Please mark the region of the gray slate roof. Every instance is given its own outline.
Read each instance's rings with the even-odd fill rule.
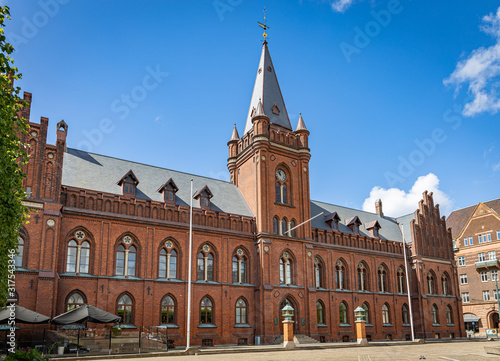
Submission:
[[[340,218],[339,229],[342,233],[352,234],[352,231],[347,227],[346,222],[357,215],[362,223],[359,228],[360,234],[368,237],[372,237],[371,232],[366,229],[366,226],[375,221],[378,221],[381,227],[379,231],[379,235],[381,239],[385,239],[393,241],[402,242],[403,238],[398,223],[403,225],[406,241],[410,243],[411,239],[409,223],[415,218],[413,214],[397,218],[388,217],[364,211],[316,201],[311,201],[311,216],[313,217],[319,213],[324,211],[323,215],[312,220],[312,227],[326,230],[330,230],[328,224],[324,222],[324,216],[336,211]]]
[[[163,202],[162,196],[157,190],[171,177],[179,189],[176,195],[176,203],[185,206],[189,206],[190,180],[193,179],[193,193],[207,185],[214,196],[210,199],[212,210],[250,217],[254,217],[238,188],[232,183],[157,167],[68,148],[64,156],[62,180],[62,185],[115,194],[122,194],[121,187],[116,183],[131,169],[139,181],[136,192],[136,197],[142,199],[149,199],[154,201]],[[192,207],[199,208],[198,202],[194,199]]]
[[[265,114],[270,120],[271,123],[277,124],[291,130],[291,125],[279,85],[275,71],[266,42],[264,43],[258,69],[248,114],[245,129],[243,134],[245,134],[252,129],[252,110],[258,106],[259,100],[261,100]],[[280,111],[279,115],[273,113],[271,108],[276,104]]]

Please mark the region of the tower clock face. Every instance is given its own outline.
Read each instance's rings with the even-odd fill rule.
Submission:
[[[286,179],[286,174],[283,170],[279,169],[276,172],[276,176],[278,180],[283,181],[287,180]]]

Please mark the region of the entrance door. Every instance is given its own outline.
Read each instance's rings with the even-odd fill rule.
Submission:
[[[491,315],[490,328],[499,328],[499,317],[498,313],[494,313]]]
[[[285,298],[280,304],[279,309],[279,318],[280,322],[279,323],[280,329],[280,333],[283,334],[283,325],[284,317],[282,314],[282,310],[287,304],[291,306],[294,310],[294,315],[292,318],[293,322],[298,317],[297,313],[297,309],[295,305],[289,298]],[[295,335],[296,330],[295,321],[293,324],[293,329]]]

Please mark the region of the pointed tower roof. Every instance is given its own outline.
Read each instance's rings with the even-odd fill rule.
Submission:
[[[259,100],[261,100],[264,112],[269,118],[271,123],[280,125],[291,130],[292,129],[285,105],[281,92],[275,71],[266,42],[264,42],[263,46],[258,70],[256,78],[244,133],[245,134],[252,129],[252,113],[253,109],[259,110],[258,107]]]
[[[307,130],[307,129],[304,122],[300,112],[299,118],[296,129],[296,131],[303,130]]]
[[[238,141],[240,139],[239,136],[236,126],[236,124],[234,124],[234,126],[230,141]]]

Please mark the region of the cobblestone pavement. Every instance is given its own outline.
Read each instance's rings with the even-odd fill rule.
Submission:
[[[359,347],[350,347],[319,349],[309,349],[303,347],[290,351],[274,351],[264,352],[228,353],[208,354],[193,356],[150,357],[135,358],[147,361],[162,361],[221,360],[237,361],[242,360],[263,360],[267,361],[282,360],[290,361],[295,360],[328,360],[357,361],[420,360],[422,355],[426,360],[478,361],[486,361],[500,360],[500,356],[485,354],[484,346],[500,346],[500,341],[482,342],[469,341],[459,342],[455,341],[447,343],[434,343],[403,345]],[[130,361],[130,359],[113,359],[117,361]]]

